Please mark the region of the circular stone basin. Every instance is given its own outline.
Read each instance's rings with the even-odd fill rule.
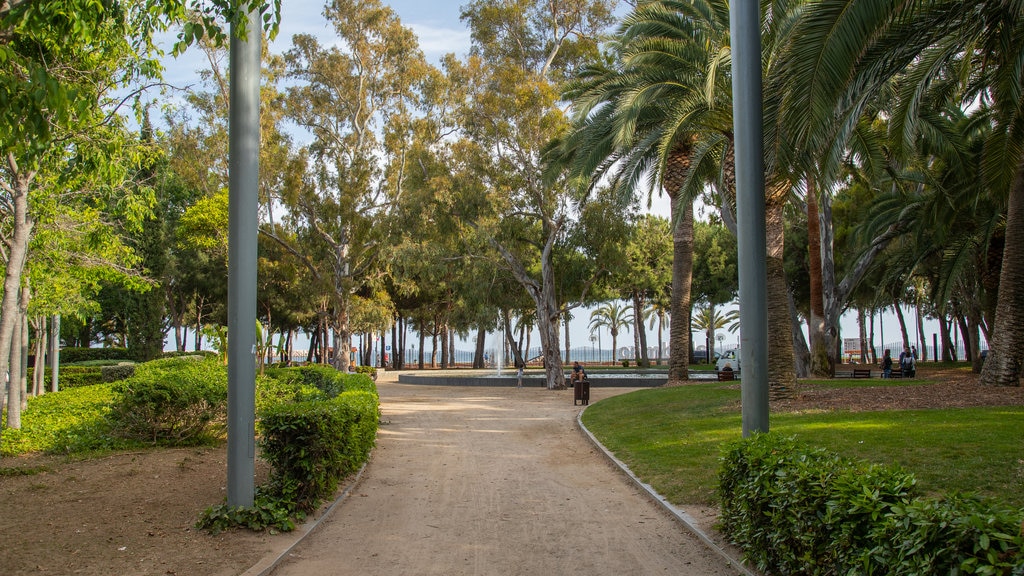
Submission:
[[[515,371],[503,370],[500,374],[494,371],[472,370],[453,370],[445,371],[402,373],[398,375],[398,383],[447,386],[516,386],[518,381]],[[667,373],[663,371],[639,372],[612,371],[587,373],[591,387],[656,387],[665,384],[667,380]],[[522,385],[528,387],[547,387],[546,378],[543,372],[538,370],[532,370],[524,373]],[[713,371],[689,371],[690,380],[715,380],[717,374]],[[566,384],[571,385],[571,373],[565,373]]]

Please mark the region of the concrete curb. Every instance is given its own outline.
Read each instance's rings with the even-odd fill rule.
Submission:
[[[244,572],[239,576],[267,576],[308,536],[316,531],[324,520],[328,518],[339,504],[345,500],[360,482],[364,471],[369,463],[369,458],[356,474],[354,478],[322,514],[314,520],[306,522],[298,527],[292,532],[294,536],[293,540],[282,548],[271,553],[263,558],[257,563]]]
[[[582,416],[586,408],[579,411],[576,420],[580,429],[601,452],[638,486],[696,536],[711,550],[719,555],[742,574],[749,576],[759,576],[719,546],[702,530],[698,527],[696,522],[689,514],[673,505],[649,485],[640,480],[625,463],[614,456],[589,430],[582,422]]]

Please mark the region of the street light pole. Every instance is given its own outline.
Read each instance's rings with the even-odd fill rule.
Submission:
[[[759,1],[742,0],[730,3],[730,29],[732,41],[733,101],[737,190],[737,219],[742,368],[741,403],[743,436],[768,431],[767,300],[765,287],[767,283],[765,202],[764,190],[762,90]]]
[[[260,126],[259,121],[261,50],[261,21],[257,11],[249,11],[245,38],[240,38],[236,25],[232,25],[230,46],[229,179],[228,314],[228,422],[227,502],[229,506],[253,507],[254,501],[255,479],[255,360],[257,253]]]

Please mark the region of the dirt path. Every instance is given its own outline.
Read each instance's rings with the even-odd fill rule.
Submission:
[[[275,576],[368,575],[607,575],[686,574],[692,576],[734,574],[738,573],[633,485],[596,450],[576,427],[572,391],[557,392],[536,388],[440,387],[400,384],[387,377],[378,383],[382,404],[382,424],[372,459],[351,495],[271,573]],[[626,390],[594,388],[594,401]]]

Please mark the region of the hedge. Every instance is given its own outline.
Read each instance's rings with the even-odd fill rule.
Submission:
[[[377,394],[376,387],[372,379],[368,374],[358,373],[352,374],[339,371],[331,366],[325,365],[306,365],[308,366],[281,368],[269,368],[265,371],[268,376],[286,381],[314,387],[321,391],[329,398],[334,397],[343,392],[359,390]]]
[[[744,550],[745,558],[766,574],[875,574],[898,575],[942,574],[1024,574],[1022,511],[1008,511],[993,502],[962,495],[931,499],[918,493],[914,476],[894,466],[882,466],[844,459],[832,453],[800,445],[792,439],[764,433],[725,445],[719,475],[722,531]]]
[[[113,347],[101,348],[83,348],[67,347],[60,350],[60,360],[61,364],[70,364],[87,361],[106,360],[121,360],[128,361],[133,360],[126,348],[117,348]]]
[[[174,358],[151,361],[137,366],[134,376],[115,385],[114,389],[118,395],[108,415],[116,434],[128,439],[162,445],[193,445],[209,443],[218,438],[226,419],[227,387],[227,370],[217,359]]]
[[[275,496],[294,505],[295,510],[308,513],[333,494],[344,477],[357,470],[367,459],[374,444],[378,423],[378,400],[375,394],[363,391],[350,391],[326,401],[310,401],[273,406],[260,415],[260,444],[262,457],[273,467],[267,489]]]
[[[102,366],[63,366],[62,364],[58,372],[58,389],[62,390],[98,384],[105,382],[103,370]],[[51,372],[47,367],[45,370],[44,385],[47,391],[50,391],[51,381]],[[34,367],[29,367],[26,376],[30,386],[34,373]]]

